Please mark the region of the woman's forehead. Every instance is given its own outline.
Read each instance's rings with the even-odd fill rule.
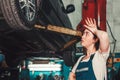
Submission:
[[[83,31],[86,32],[92,33],[90,30],[86,29]]]
[[[85,33],[93,35],[93,34],[90,30],[86,29],[85,29],[83,33],[84,34]]]

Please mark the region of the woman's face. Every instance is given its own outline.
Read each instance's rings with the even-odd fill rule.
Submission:
[[[92,32],[86,29],[85,29],[82,36],[81,41],[81,45],[86,48],[90,47],[90,46],[95,44],[95,41],[94,36]]]

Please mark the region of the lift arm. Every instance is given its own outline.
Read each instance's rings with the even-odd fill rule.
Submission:
[[[39,25],[35,25],[35,28],[47,30],[59,33],[68,35],[75,36],[75,37],[66,43],[60,50],[61,51],[62,51],[76,43],[80,41],[80,37],[82,36],[82,33],[79,31],[71,29],[58,26],[48,25],[47,27]]]
[[[82,33],[79,31],[67,28],[57,26],[49,25],[47,27],[39,25],[35,25],[34,27],[40,29],[41,29],[47,30],[59,33],[68,35],[72,36],[76,36],[74,38],[69,41],[65,44],[64,43],[63,47],[59,50],[62,51],[76,43],[80,41],[80,37],[82,36]]]
[[[49,25],[45,27],[46,26],[36,25],[33,27],[40,29],[45,29],[46,30],[55,32],[68,35],[72,36],[76,36],[81,37],[82,35],[83,34],[79,31],[71,29],[58,26]]]

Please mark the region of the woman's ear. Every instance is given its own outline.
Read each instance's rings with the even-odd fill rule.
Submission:
[[[97,38],[96,37],[95,42],[98,42],[99,39]]]
[[[98,40],[98,38],[94,38],[94,39],[95,44]]]
[[[97,38],[95,39],[96,43],[99,39]]]

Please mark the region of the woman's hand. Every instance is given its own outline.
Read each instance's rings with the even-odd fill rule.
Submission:
[[[86,26],[85,24],[84,26],[89,29],[92,33],[96,34],[96,32],[98,29],[97,30],[96,20],[91,18],[88,18],[84,21],[86,22]]]

